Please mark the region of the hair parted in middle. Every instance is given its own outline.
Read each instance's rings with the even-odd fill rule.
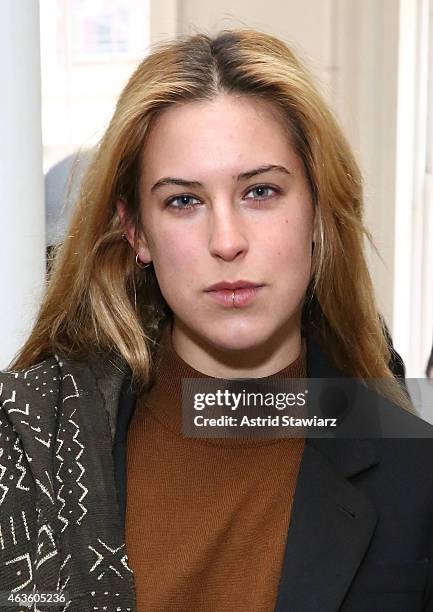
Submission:
[[[362,179],[358,166],[342,132],[317,90],[308,71],[286,44],[271,35],[252,30],[223,31],[215,37],[202,34],[179,38],[158,46],[135,70],[121,94],[111,121],[99,145],[82,184],[81,193],[67,236],[56,257],[47,293],[32,334],[13,364],[17,367],[28,365],[53,352],[80,355],[92,352],[119,356],[131,369],[136,383],[146,383],[151,371],[152,347],[164,323],[172,314],[160,291],[153,267],[142,271],[135,265],[134,252],[122,238],[123,231],[116,207],[118,199],[125,201],[128,218],[134,223],[137,237],[143,230],[140,219],[140,160],[147,134],[157,117],[172,105],[211,100],[222,93],[256,97],[269,103],[284,120],[292,144],[304,165],[317,218],[318,234],[313,255],[311,281],[305,299],[302,321],[318,338],[336,365],[348,376],[390,380],[389,395],[399,402],[401,395],[388,366],[390,354],[375,302],[373,288],[364,253],[364,237],[374,244],[363,223]]]

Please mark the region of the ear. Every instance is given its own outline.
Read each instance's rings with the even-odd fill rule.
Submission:
[[[135,226],[127,214],[127,206],[125,200],[119,198],[116,203],[117,212],[125,235],[132,249],[137,252],[139,259],[144,263],[149,263],[152,259],[148,245],[148,244],[144,236],[138,236],[138,243],[136,246],[136,230]]]

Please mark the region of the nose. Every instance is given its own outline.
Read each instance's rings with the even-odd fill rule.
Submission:
[[[243,254],[248,250],[248,242],[245,224],[242,219],[240,214],[229,205],[220,206],[216,205],[213,209],[209,222],[210,226],[209,247],[210,253],[214,256],[227,261],[230,261]]]

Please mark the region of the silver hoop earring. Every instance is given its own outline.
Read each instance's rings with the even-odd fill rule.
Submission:
[[[141,269],[144,269],[150,266],[150,262],[146,264],[143,264],[139,258],[138,252],[135,257],[135,261],[137,266]]]

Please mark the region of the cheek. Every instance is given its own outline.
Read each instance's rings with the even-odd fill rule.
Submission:
[[[278,224],[274,224],[266,233],[266,248],[267,252],[272,253],[277,266],[287,266],[294,268],[301,266],[310,265],[312,237],[312,222],[310,217],[304,214],[283,217]]]
[[[191,283],[193,279],[191,274],[191,270],[196,270],[200,260],[199,254],[199,250],[194,240],[186,240],[179,231],[160,234],[160,241],[154,245],[154,264],[155,270],[162,292],[172,292],[174,287],[176,288],[176,293],[188,287]]]
[[[311,278],[311,254],[312,232],[312,216],[304,214],[290,215],[285,215],[274,232],[268,234],[267,247],[272,255],[272,259],[269,264],[277,284],[282,308],[293,307],[302,301]]]

